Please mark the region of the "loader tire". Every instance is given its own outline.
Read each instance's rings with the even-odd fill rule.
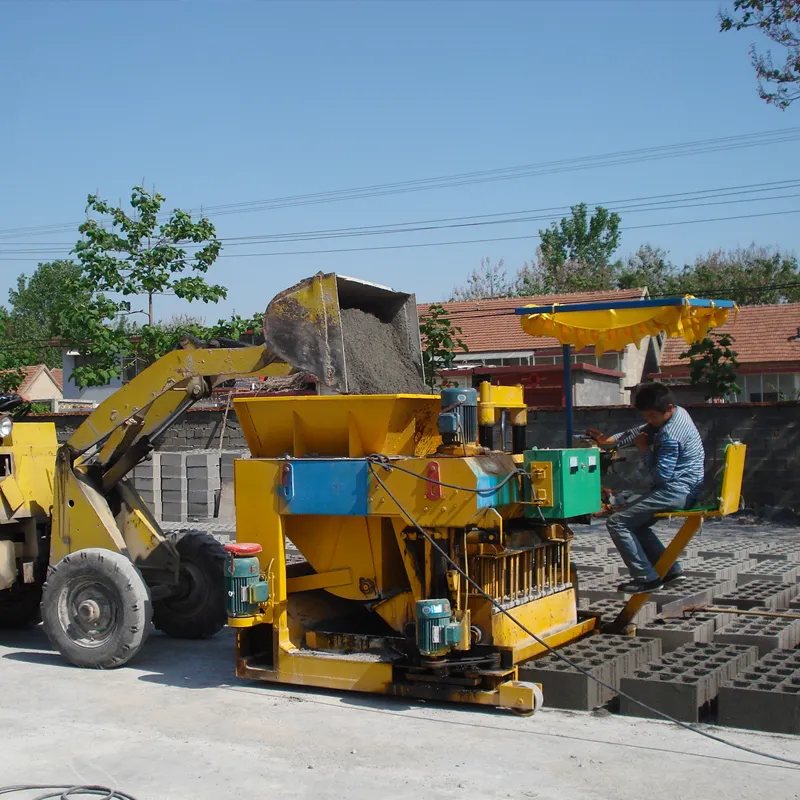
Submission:
[[[19,630],[35,626],[41,621],[40,612],[40,605],[42,593],[42,588],[38,585],[26,585],[22,587],[14,587],[0,592],[0,630]]]
[[[149,633],[152,613],[149,591],[140,573],[126,557],[113,551],[99,548],[88,548],[68,555],[51,568],[44,586],[41,606],[43,626],[50,641],[63,657],[76,666],[103,669],[120,667],[128,662],[139,652]]]
[[[179,585],[173,594],[154,602],[153,621],[155,627],[171,637],[183,639],[199,639],[212,637],[226,625],[227,619],[224,569],[225,553],[223,545],[209,534],[197,531],[190,531],[178,535],[172,540],[180,556]]]

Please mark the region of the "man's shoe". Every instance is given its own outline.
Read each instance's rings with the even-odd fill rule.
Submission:
[[[656,580],[647,582],[643,581],[633,580],[621,584],[616,588],[620,592],[633,595],[652,592],[662,588],[664,586],[660,578]]]
[[[683,573],[673,576],[666,575],[663,580],[663,584],[664,588],[667,588],[679,586],[687,580],[687,578]]]

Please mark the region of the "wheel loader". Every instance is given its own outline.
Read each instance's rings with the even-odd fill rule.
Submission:
[[[323,391],[341,393],[359,391],[358,381],[345,370],[348,313],[351,309],[381,319],[402,351],[417,356],[420,349],[416,305],[413,296],[342,276],[317,274],[280,293],[270,302],[264,317],[265,346],[208,347],[189,337],[96,407],[63,445],[57,446],[54,424],[0,419],[0,625],[26,625],[37,621],[40,610],[45,631],[54,646],[69,662],[82,667],[110,668],[123,665],[139,652],[152,625],[173,637],[196,638],[212,636],[226,624],[222,545],[206,533],[166,536],[127,476],[152,451],[156,438],[215,387],[233,378],[268,375],[277,362],[316,376]],[[420,364],[417,385],[424,386]]]

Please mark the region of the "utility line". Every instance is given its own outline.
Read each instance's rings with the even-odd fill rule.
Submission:
[[[264,200],[249,201],[200,207],[203,214],[225,215],[381,196],[538,176],[681,157],[796,141],[800,140],[800,127],[791,127],[750,134],[737,135],[588,156],[464,173],[321,192],[292,195]],[[80,222],[11,228],[0,230],[0,238],[15,238],[25,235],[45,235],[74,229]],[[170,212],[163,212],[158,218],[168,218]]]

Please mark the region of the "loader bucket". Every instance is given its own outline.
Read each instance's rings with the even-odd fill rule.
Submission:
[[[360,394],[410,394],[429,393],[424,383],[418,319],[414,295],[394,291],[387,287],[330,273],[319,273],[276,295],[264,314],[264,333],[266,346],[294,368],[313,374],[326,389],[341,393]]]

